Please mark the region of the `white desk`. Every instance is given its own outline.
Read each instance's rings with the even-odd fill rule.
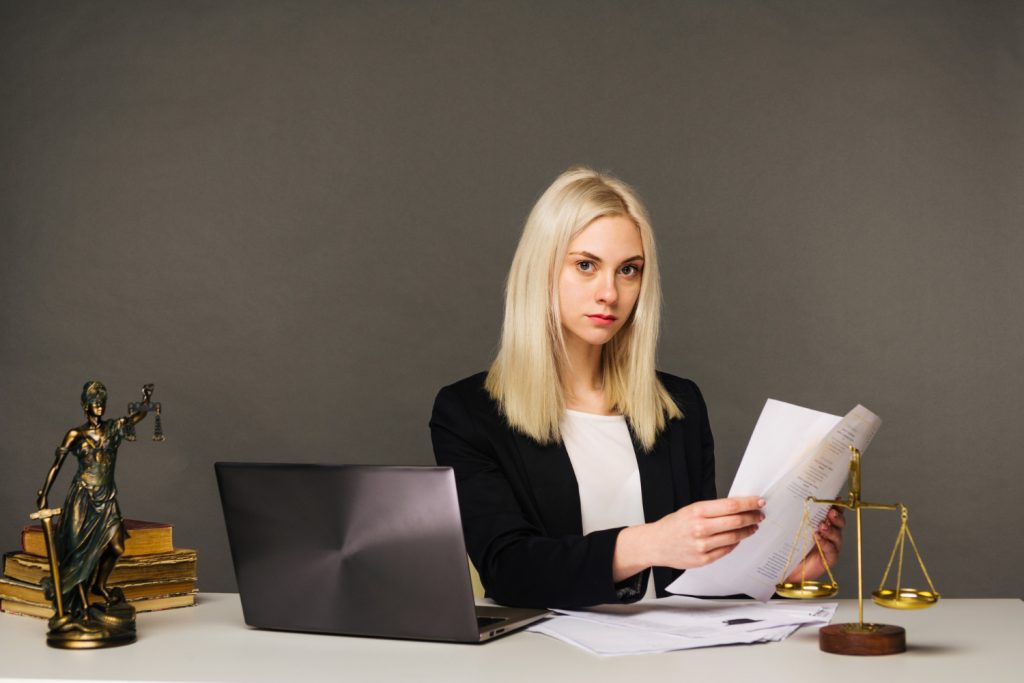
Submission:
[[[478,646],[260,631],[244,626],[236,594],[201,594],[198,607],[138,615],[138,643],[105,650],[73,652],[54,650],[45,646],[45,621],[0,613],[0,680],[206,681],[210,682],[429,681],[488,683],[536,681],[593,682],[698,683],[704,681],[826,681],[849,680],[868,683],[928,681],[968,681],[974,683],[1024,680],[1024,602],[1017,600],[944,600],[928,611],[896,611],[865,605],[865,620],[901,625],[907,629],[908,652],[900,655],[867,658],[830,655],[817,650],[817,629],[802,629],[782,643],[733,646],[650,655],[607,658],[597,657],[540,634],[518,633]],[[856,621],[856,601],[842,599],[835,622]]]

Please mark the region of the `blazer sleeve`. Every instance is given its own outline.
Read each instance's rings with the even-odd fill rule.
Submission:
[[[571,608],[622,601],[634,596],[629,588],[617,588],[612,576],[612,560],[619,528],[603,530],[588,534],[548,535],[536,511],[525,475],[516,467],[509,427],[497,415],[485,394],[454,385],[441,389],[436,398],[430,423],[432,441],[437,464],[454,468],[464,534],[468,552],[490,597],[501,603],[514,606]]]

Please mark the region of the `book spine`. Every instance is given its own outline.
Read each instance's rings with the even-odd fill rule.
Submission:
[[[115,565],[110,577],[110,583],[114,585],[134,581],[183,579],[196,576],[196,553],[192,550],[181,549],[173,553],[123,558]],[[22,553],[8,553],[4,558],[3,572],[5,577],[39,585],[43,577],[50,575],[47,559]]]
[[[124,556],[146,555],[173,552],[173,526],[166,524],[143,522],[129,519],[124,521],[128,535],[125,544]],[[27,554],[45,557],[46,553],[45,541],[41,527],[37,525],[30,525],[22,528],[21,539],[22,551]]]
[[[174,595],[141,599],[133,601],[128,601],[138,613],[160,611],[177,608],[194,606],[196,602],[196,593]],[[29,616],[48,619],[53,617],[54,611],[51,606],[4,598],[0,600],[0,611],[16,615]]]

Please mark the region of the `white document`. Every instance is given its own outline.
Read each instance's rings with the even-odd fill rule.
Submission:
[[[740,632],[715,638],[694,639],[676,635],[642,630],[567,616],[559,616],[531,626],[530,630],[553,637],[597,655],[613,656],[620,655],[647,654],[726,645],[780,641],[796,630],[799,626],[784,626],[771,631],[754,632]]]
[[[785,603],[776,601],[766,605],[745,601],[716,601],[676,596],[669,598],[626,605],[607,605],[587,610],[558,610],[559,616],[531,626],[530,630],[554,637],[599,655],[620,655],[649,653],[732,644],[767,642],[782,640],[802,625],[823,625],[829,623],[836,609],[836,603]]]
[[[760,496],[766,499],[765,517],[755,534],[741,542],[729,555],[707,566],[688,570],[667,588],[670,592],[687,595],[714,596],[745,594],[762,601],[769,600],[782,576],[802,516],[806,497],[835,499],[848,476],[851,444],[863,453],[880,427],[880,418],[859,404],[843,418],[769,399],[754,430],[733,484],[729,496]],[[811,530],[823,519],[829,508],[824,505],[811,505]],[[801,558],[793,556],[794,564]]]
[[[776,609],[774,604],[763,604],[751,601],[719,601],[680,596],[623,605],[605,605],[585,610],[554,609],[556,613],[596,622],[693,638],[717,637],[729,633],[758,631],[774,627],[799,625],[828,619],[832,614],[819,603],[809,604],[786,605],[787,609]]]

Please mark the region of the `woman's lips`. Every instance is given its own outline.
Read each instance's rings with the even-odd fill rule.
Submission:
[[[591,320],[597,324],[602,325],[610,325],[615,322],[616,318],[613,316],[607,316],[596,314],[586,316]]]

